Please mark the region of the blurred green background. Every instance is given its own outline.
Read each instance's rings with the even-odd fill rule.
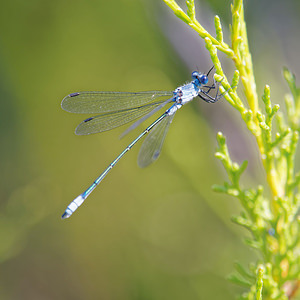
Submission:
[[[72,115],[61,110],[60,103],[63,97],[72,92],[88,90],[140,91],[145,90],[172,90],[190,79],[191,72],[196,69],[205,72],[212,66],[203,42],[160,1],[118,0],[112,1],[80,0],[70,1],[14,0],[1,3],[0,20],[0,89],[1,93],[0,126],[1,141],[0,156],[1,175],[0,188],[0,299],[232,299],[244,290],[233,285],[224,278],[233,270],[233,262],[238,260],[246,264],[257,257],[243,245],[242,239],[247,233],[230,223],[230,216],[241,211],[238,202],[211,192],[211,184],[223,182],[225,175],[221,166],[214,157],[216,131],[221,130],[227,135],[234,158],[239,162],[244,159],[251,160],[246,185],[256,184],[261,179],[262,170],[255,152],[254,142],[239,122],[238,116],[224,100],[212,106],[197,100],[182,109],[175,117],[168,135],[159,161],[146,169],[138,169],[136,162],[139,146],[133,149],[108,176],[80,209],[70,219],[62,221],[60,217],[69,202],[86,188],[143,127],[118,140],[124,128],[97,135],[75,137],[74,130],[77,124],[88,116]],[[282,96],[287,90],[282,80],[281,71],[283,65],[292,66],[292,72],[299,73],[299,3],[295,0],[282,4],[278,1],[249,1],[246,6],[246,17],[260,95],[265,83],[270,84],[275,103],[280,103]],[[230,16],[229,1],[201,1],[196,1],[200,21],[213,31],[213,13],[219,13],[226,29]],[[231,75],[233,66],[224,58],[224,67]]]

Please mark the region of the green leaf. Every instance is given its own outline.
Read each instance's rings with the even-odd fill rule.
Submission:
[[[232,216],[231,220],[235,223],[250,230],[253,225],[252,221],[250,219],[240,216]]]
[[[216,37],[217,41],[220,41],[218,42],[223,43],[223,34],[221,22],[219,16],[216,15],[215,17],[215,21]]]
[[[270,87],[267,85],[265,85],[263,97],[262,95],[262,98],[265,105],[265,109],[267,114],[270,115],[272,111],[271,103],[270,98]]]
[[[215,184],[212,186],[213,191],[221,193],[227,193],[228,190],[229,189],[224,186],[219,185]]]
[[[295,81],[295,75],[290,72],[286,67],[284,67],[283,72],[284,78],[285,78],[287,82],[291,92],[294,98],[295,99],[296,99],[299,93],[299,89],[297,89]]]
[[[244,239],[245,244],[251,247],[252,248],[257,249],[261,249],[261,245],[262,246],[260,242],[252,240],[253,239],[246,239],[248,238]]]
[[[251,282],[250,282],[247,280],[235,274],[230,274],[227,278],[227,279],[236,284],[239,285],[246,287],[248,287],[248,288],[252,286]]]
[[[256,300],[262,300],[262,296],[263,282],[264,267],[263,266],[259,266],[257,272],[256,290]]]
[[[187,14],[193,21],[195,18],[195,7],[194,0],[188,0],[186,1],[187,9]]]
[[[236,89],[238,85],[239,81],[239,71],[237,70],[235,70],[233,77],[231,87],[232,85],[232,89]]]
[[[255,277],[255,276],[247,271],[246,270],[239,262],[235,262],[234,266],[236,270],[242,277],[247,278],[254,283]]]
[[[175,15],[186,23],[188,24],[192,21],[191,20],[184,12],[174,0],[163,0],[173,11]]]

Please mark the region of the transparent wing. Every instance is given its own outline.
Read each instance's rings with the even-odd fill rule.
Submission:
[[[157,125],[156,125],[146,138],[141,147],[138,157],[138,165],[142,168],[143,168],[149,165],[156,160],[157,160],[160,154],[167,132],[175,114],[173,114],[166,117]]]
[[[153,115],[165,106],[165,105],[173,100],[173,98],[167,99],[169,100],[164,101],[147,114],[142,117],[135,122],[128,128],[122,133],[121,138],[128,134],[129,132],[133,130],[137,127],[147,119]]]
[[[161,104],[169,102],[173,99],[171,97],[167,102],[163,100],[130,109],[122,110],[106,113],[93,117],[91,117],[85,120],[78,125],[75,131],[76,135],[85,135],[107,131],[125,124],[138,118],[150,112],[149,117],[152,111],[156,112],[156,108],[161,106]]]
[[[104,113],[128,109],[140,106],[153,101],[159,97],[166,96],[170,97],[173,96],[173,92],[167,91],[148,91],[144,92],[138,92],[134,93],[130,92],[82,92],[74,93],[70,94],[63,99],[61,105],[63,109],[69,112],[76,113]]]

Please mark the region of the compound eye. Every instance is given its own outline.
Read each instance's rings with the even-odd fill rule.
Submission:
[[[207,84],[208,82],[208,77],[207,76],[203,74],[203,75],[200,76],[200,80],[201,84]]]
[[[192,74],[192,78],[197,79],[197,78],[199,75],[200,74],[196,71],[195,70]]]

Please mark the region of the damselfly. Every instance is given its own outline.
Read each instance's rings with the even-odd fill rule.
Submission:
[[[81,194],[70,203],[62,216],[63,219],[70,217],[117,163],[143,136],[150,132],[141,147],[138,157],[138,166],[145,167],[152,163],[159,157],[166,134],[175,114],[178,109],[198,96],[203,100],[209,103],[215,103],[223,96],[219,94],[219,84],[213,80],[213,85],[208,85],[208,75],[212,71],[213,67],[205,74],[194,71],[192,74],[192,81],[177,88],[173,91],[155,91],[137,92],[133,93],[129,92],[84,92],[72,93],[64,98],[61,105],[64,110],[74,113],[94,113],[99,114],[85,120],[78,125],[75,132],[78,135],[86,135],[110,130],[137,119],[124,133],[125,134],[132,130],[166,105],[172,103],[172,104],[163,114],[150,125],[135,139],[115,158],[98,178]],[[214,98],[209,94],[214,88],[216,91]]]

